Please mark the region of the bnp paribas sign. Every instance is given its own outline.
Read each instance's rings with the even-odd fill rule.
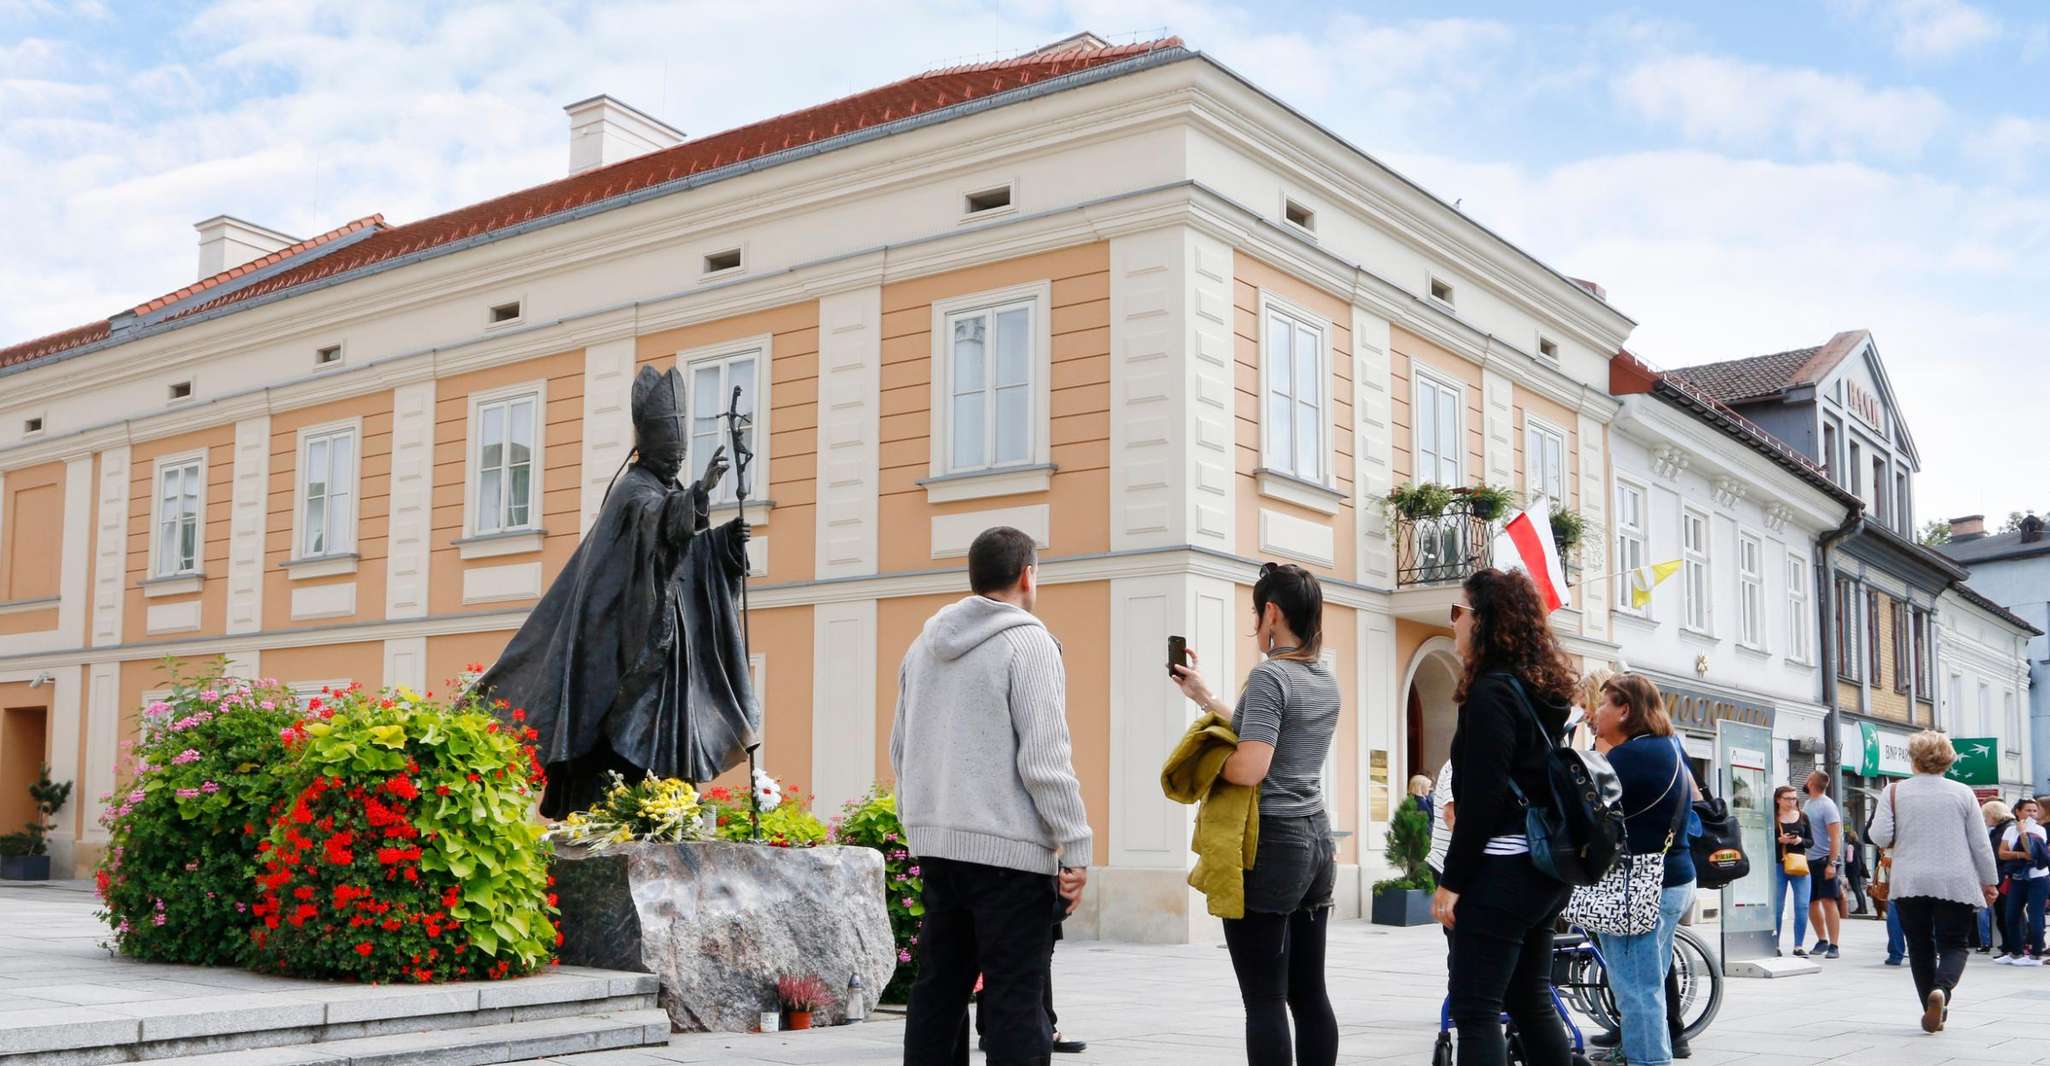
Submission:
[[[1970,786],[1983,787],[1997,786],[1999,782],[1997,758],[1999,747],[1997,738],[1952,738],[1952,744],[1957,753],[1957,759],[1945,776]]]

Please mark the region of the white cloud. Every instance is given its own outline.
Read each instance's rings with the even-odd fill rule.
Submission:
[[[1874,24],[1887,34],[1896,52],[1905,58],[1918,61],[1948,59],[1994,40],[2001,32],[2001,23],[1982,9],[1959,0],[1839,0],[1834,6],[1856,19]]]
[[[1613,87],[1617,102],[1647,120],[1675,125],[1688,140],[1745,149],[1766,149],[1785,144],[1804,156],[1854,157],[1871,154],[1892,158],[1912,158],[1919,155],[1945,124],[1950,110],[1935,94],[1920,88],[1872,88],[1853,78],[1808,69],[1773,67],[1714,55],[1690,54],[1648,59],[1619,76]]]
[[[1969,156],[2002,180],[2019,183],[2041,173],[2041,164],[2050,157],[2050,120],[2008,115],[1996,119],[1982,131],[1966,142],[1965,149]]]

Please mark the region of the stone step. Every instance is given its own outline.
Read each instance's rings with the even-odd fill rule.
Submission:
[[[652,1007],[604,1013],[365,1037],[187,1055],[150,1060],[158,1066],[434,1066],[479,1066],[625,1048],[666,1045],[670,1036],[667,1012]]]
[[[196,1055],[412,1035],[427,1030],[461,1030],[592,1016],[612,1016],[655,1008],[657,983],[652,975],[562,966],[548,973],[506,982],[468,982],[423,986],[364,986],[288,980],[233,971],[163,968],[164,981],[82,988],[97,995],[78,1005],[0,1010],[0,1066],[98,1066],[103,1063],[166,1060]]]

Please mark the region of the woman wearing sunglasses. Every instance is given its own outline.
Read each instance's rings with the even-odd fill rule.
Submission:
[[[1452,746],[1454,800],[1458,814],[1433,905],[1433,916],[1451,932],[1450,1015],[1457,1028],[1458,1066],[1502,1066],[1508,1059],[1501,1014],[1507,1013],[1517,1025],[1525,1061],[1532,1066],[1568,1066],[1571,1051],[1549,989],[1553,924],[1568,899],[1569,886],[1541,872],[1529,856],[1524,810],[1510,789],[1511,780],[1529,797],[1548,796],[1544,759],[1564,732],[1578,677],[1559,648],[1534,585],[1523,574],[1484,569],[1467,578],[1451,616],[1464,671],[1454,697],[1461,706]]]
[[[1321,787],[1321,773],[1338,719],[1341,698],[1334,678],[1321,662],[1322,594],[1316,578],[1301,567],[1268,563],[1263,566],[1253,591],[1256,644],[1265,658],[1251,669],[1234,710],[1217,698],[1197,670],[1195,649],[1188,650],[1189,667],[1171,667],[1180,690],[1202,709],[1230,719],[1240,742],[1221,772],[1230,784],[1259,786],[1259,827],[1254,866],[1244,872],[1245,915],[1222,923],[1245,1009],[1248,1062],[1254,1066],[1331,1066],[1336,1060],[1339,1033],[1324,981],[1325,944],[1336,872],[1335,851]]]

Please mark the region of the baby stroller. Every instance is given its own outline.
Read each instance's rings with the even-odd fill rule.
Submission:
[[[1572,1066],[1591,1066],[1582,1034],[1560,993],[1560,987],[1569,980],[1582,955],[1597,951],[1590,938],[1579,932],[1554,936],[1551,985],[1548,990],[1553,1006],[1567,1032]],[[1440,1029],[1433,1047],[1432,1066],[1454,1066],[1455,1052],[1448,997],[1441,1005]],[[1513,1022],[1506,1013],[1501,1017],[1508,1048],[1508,1062],[1520,1066],[1529,1062]]]

